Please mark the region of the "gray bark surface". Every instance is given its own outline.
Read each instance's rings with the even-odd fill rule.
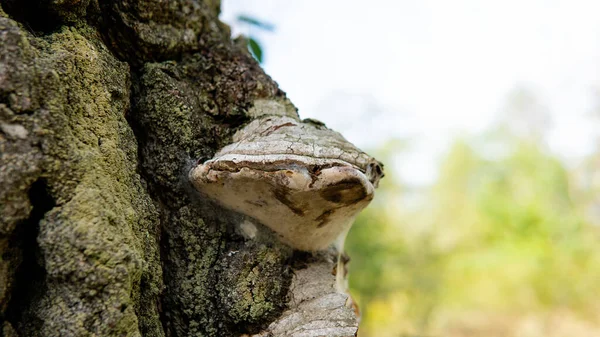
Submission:
[[[234,228],[242,219],[197,195],[186,178],[189,170],[196,162],[210,158],[216,150],[229,143],[234,132],[254,118],[253,101],[268,99],[293,107],[279,88],[248,53],[244,40],[231,41],[229,28],[218,20],[220,1],[111,0],[107,1],[0,0],[0,313],[2,336],[282,336],[354,336],[357,324],[356,316],[344,304],[347,296],[333,293],[332,261],[307,259],[279,242],[247,241]]]

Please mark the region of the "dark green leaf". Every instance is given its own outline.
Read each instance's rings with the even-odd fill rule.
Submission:
[[[253,55],[257,60],[261,64],[263,60],[263,55],[261,46],[260,45],[255,39],[249,37],[248,41],[248,45],[249,49]]]

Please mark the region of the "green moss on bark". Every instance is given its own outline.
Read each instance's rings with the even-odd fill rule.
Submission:
[[[161,335],[156,299],[162,287],[156,235],[156,210],[136,172],[137,148],[135,138],[124,117],[129,105],[129,81],[127,64],[117,61],[103,45],[92,29],[63,28],[60,32],[41,38],[32,37],[8,19],[0,19],[0,26],[12,33],[3,35],[2,63],[5,78],[0,89],[3,107],[2,124],[21,125],[27,132],[27,137],[20,139],[4,134],[0,141],[0,146],[11,149],[12,153],[2,152],[0,184],[6,188],[4,196],[13,209],[12,216],[2,216],[3,221],[17,228],[30,216],[31,209],[42,205],[30,205],[28,192],[34,181],[41,181],[53,205],[38,224],[38,233],[3,233],[15,243],[27,241],[27,235],[37,235],[37,245],[19,248],[38,251],[33,258],[24,258],[20,266],[22,271],[44,268],[34,279],[18,279],[12,290],[20,296],[12,298],[5,316],[22,336],[124,336]],[[11,173],[21,167],[31,167],[15,180]]]
[[[287,301],[287,292],[291,279],[291,273],[285,263],[289,253],[289,249],[282,248],[258,244],[242,250],[230,250],[221,261],[223,272],[216,286],[220,296],[220,304],[234,323],[245,325],[259,324],[274,318],[284,308]]]

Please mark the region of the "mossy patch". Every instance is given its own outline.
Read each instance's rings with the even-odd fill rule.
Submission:
[[[248,330],[252,327],[259,328],[261,323],[267,322],[282,310],[287,302],[287,292],[291,279],[291,274],[285,263],[288,252],[282,251],[278,248],[262,244],[252,245],[245,249],[231,251],[223,257],[221,261],[223,272],[216,288],[220,295],[220,302],[226,313],[235,324]]]
[[[27,263],[42,265],[45,273],[28,288],[19,290],[28,296],[13,300],[7,309],[13,324],[22,335],[53,335],[59,330],[64,335],[91,336],[118,336],[163,335],[158,319],[157,297],[162,288],[156,233],[157,213],[136,171],[137,147],[135,138],[125,119],[125,114],[129,107],[129,67],[114,58],[91,29],[62,28],[59,32],[40,38],[29,35],[8,19],[1,19],[0,26],[11,27],[3,53],[3,65],[17,65],[8,70],[7,81],[0,91],[5,111],[2,121],[24,125],[30,137],[21,140],[5,139],[2,145],[14,149],[14,160],[4,161],[2,167],[9,170],[23,165],[28,168],[27,157],[35,156],[27,183],[42,177],[55,206],[45,214],[39,224],[38,245],[39,257]],[[28,185],[6,184],[2,174],[0,180],[18,198],[28,191]],[[27,215],[28,201],[22,198],[22,217]]]

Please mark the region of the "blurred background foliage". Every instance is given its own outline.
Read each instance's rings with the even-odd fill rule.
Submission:
[[[363,314],[360,336],[600,336],[600,228],[594,225],[600,223],[590,212],[594,205],[600,174],[593,164],[596,156],[590,156],[589,165],[569,169],[547,150],[542,139],[529,130],[526,136],[519,133],[520,128],[500,123],[496,128],[471,137],[456,139],[439,165],[438,179],[433,185],[416,189],[395,179],[394,167],[386,167],[388,174],[381,184],[374,201],[359,217],[351,230],[346,246],[351,257],[350,274],[351,291]],[[393,156],[403,157],[396,140],[373,152],[385,163],[394,163]]]

